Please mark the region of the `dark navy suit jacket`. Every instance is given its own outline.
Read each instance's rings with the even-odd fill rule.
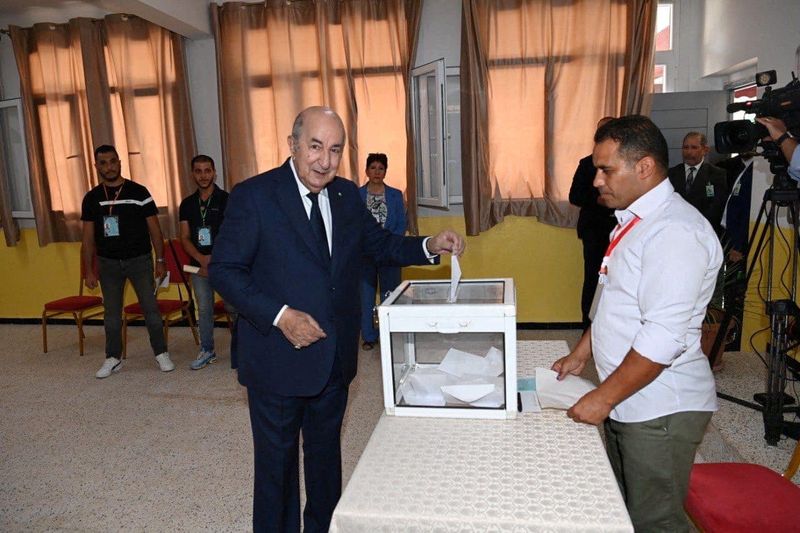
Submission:
[[[423,237],[400,237],[380,227],[361,201],[357,186],[350,181],[337,176],[327,187],[332,219],[332,251],[329,265],[320,255],[288,159],[282,166],[244,181],[235,187],[230,195],[224,221],[217,239],[209,269],[212,287],[240,313],[238,348],[239,365],[238,372],[240,384],[287,396],[312,396],[320,392],[328,381],[335,356],[339,357],[345,382],[349,383],[356,375],[360,316],[359,284],[362,254],[373,255],[377,260],[400,265],[429,264],[422,247]],[[306,348],[296,350],[272,322],[284,305],[310,314],[328,335]]]

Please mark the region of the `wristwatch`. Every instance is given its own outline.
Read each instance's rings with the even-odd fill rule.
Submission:
[[[792,134],[787,130],[775,140],[776,145],[779,146],[787,139],[792,138],[794,138]]]

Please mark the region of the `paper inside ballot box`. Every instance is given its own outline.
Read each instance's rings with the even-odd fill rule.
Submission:
[[[456,403],[465,403],[475,407],[500,407],[505,404],[503,370],[503,356],[501,351],[495,347],[491,347],[483,357],[452,348],[446,353],[445,357],[437,367],[419,367],[400,385],[400,393],[406,404],[424,406],[443,406]]]

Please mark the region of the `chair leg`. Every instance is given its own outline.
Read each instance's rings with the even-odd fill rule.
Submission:
[[[194,339],[196,345],[199,345],[199,338],[196,326],[195,320],[191,314],[187,311],[185,311],[185,315],[188,322],[190,326],[191,331],[193,335]]]
[[[43,353],[47,353],[48,349],[47,348],[47,331],[46,327],[47,319],[47,311],[45,310],[42,314],[42,329],[43,349]]]
[[[80,356],[84,356],[84,338],[85,338],[82,327],[82,316],[78,313],[73,313],[73,315],[77,325],[79,340],[79,352]]]

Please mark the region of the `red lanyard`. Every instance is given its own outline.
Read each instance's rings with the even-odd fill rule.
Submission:
[[[634,218],[630,221],[620,230],[620,226],[618,224],[614,237],[607,248],[602,263],[599,274],[603,276],[607,274],[607,264],[612,253],[621,240],[632,228],[642,220],[639,216],[634,216]]]
[[[113,206],[116,202],[119,197],[125,182],[123,181],[116,193],[113,200],[109,205],[109,216],[111,216],[113,211]],[[103,185],[105,196],[107,201],[109,201],[109,197],[107,188],[104,183]]]

